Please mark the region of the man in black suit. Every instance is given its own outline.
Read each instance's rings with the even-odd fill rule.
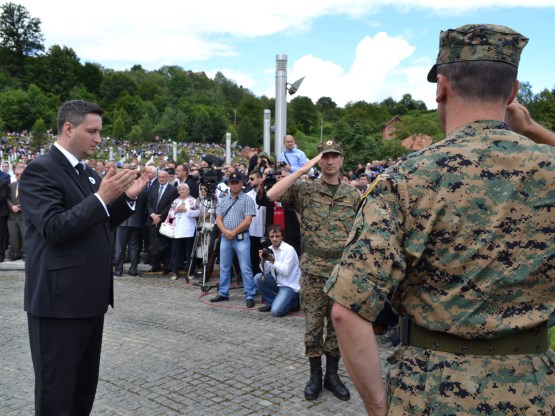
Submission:
[[[80,161],[92,155],[101,141],[102,117],[103,110],[94,104],[77,100],[64,103],[59,111],[57,120],[58,138],[47,154],[36,159],[26,167],[20,181],[20,198],[25,216],[27,253],[24,304],[27,313],[31,352],[35,373],[35,415],[89,415],[92,409],[98,381],[104,317],[109,305],[113,305],[112,251],[109,230],[133,213],[136,198],[147,183],[146,176],[137,179],[134,171],[124,170],[117,173],[112,169],[102,180],[94,170],[84,166]]]
[[[149,227],[151,269],[145,274],[159,273],[163,272],[165,274],[169,273],[170,267],[170,250],[171,240],[159,233],[160,224],[165,220],[169,212],[172,202],[178,197],[178,193],[175,187],[169,182],[170,178],[169,173],[165,170],[160,170],[158,174],[158,183],[150,188],[147,197],[147,217],[146,222]]]
[[[19,186],[20,178],[25,166],[23,163],[16,165],[14,173],[16,181],[9,184],[9,195],[7,201],[9,213],[8,216],[8,230],[10,245],[10,260],[12,261],[24,258],[25,254],[24,237],[25,233],[23,219],[23,213],[21,207],[19,193]]]
[[[7,249],[8,245],[8,217],[9,211],[8,206],[9,190],[10,182],[0,178],[0,262],[3,262],[5,259],[5,253]]]
[[[122,277],[123,271],[123,266],[126,249],[128,250],[130,262],[130,266],[128,272],[129,276],[138,276],[138,266],[140,254],[140,248],[141,230],[145,222],[145,215],[147,195],[147,191],[145,188],[139,195],[135,207],[135,212],[121,223],[116,229],[115,240],[115,259],[114,276]]]

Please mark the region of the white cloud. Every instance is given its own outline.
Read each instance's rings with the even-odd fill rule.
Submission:
[[[267,37],[278,34],[293,40],[292,35],[309,32],[315,19],[325,16],[340,16],[367,21],[377,18],[377,12],[395,10],[405,13],[416,9],[443,16],[487,8],[548,7],[555,8],[555,0],[527,0],[524,6],[522,0],[498,0],[494,2],[479,0],[305,0],[285,0],[270,2],[251,0],[209,0],[195,2],[171,0],[159,0],[155,3],[138,0],[134,2],[99,0],[83,9],[82,3],[71,0],[19,0],[18,4],[25,6],[33,16],[41,19],[47,47],[56,44],[72,47],[83,62],[97,62],[108,68],[122,70],[138,64],[149,70],[157,69],[164,65],[178,65],[211,73],[218,71],[259,95],[275,96],[275,70],[261,73],[259,69],[245,69],[233,64],[233,58],[240,56],[239,43],[247,41],[262,41]],[[394,37],[382,32],[362,39],[356,49],[356,55],[351,64],[341,64],[309,53],[289,63],[289,81],[306,76],[298,94],[309,96],[314,101],[323,96],[329,96],[341,106],[350,100],[379,101],[389,96],[397,100],[409,90],[415,99],[423,99],[430,109],[435,107],[433,86],[425,82],[425,75],[432,63],[421,57],[411,60],[417,41],[411,27],[403,31],[403,38]],[[206,64],[211,58],[219,58],[217,63]]]
[[[291,64],[291,69],[288,73],[288,79],[293,81],[305,75],[305,79],[299,90],[298,94],[309,97],[315,102],[322,96],[331,97],[339,106],[343,106],[350,101],[378,102],[390,96],[398,101],[408,90],[427,92],[431,89],[432,94],[413,95],[416,100],[427,95],[426,104],[433,108],[435,104],[433,98],[433,87],[425,81],[428,68],[419,67],[399,69],[402,62],[411,56],[415,49],[406,40],[388,36],[385,32],[381,32],[372,37],[368,36],[361,40],[356,49],[356,55],[351,67],[346,71],[340,66],[330,61],[325,61],[312,55],[306,55]],[[266,95],[275,96],[274,86],[267,90]],[[396,75],[393,83],[387,82],[392,73]]]

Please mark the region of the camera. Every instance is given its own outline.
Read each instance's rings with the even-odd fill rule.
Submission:
[[[269,256],[273,256],[273,251],[269,248],[264,248],[262,251],[262,258],[265,260],[269,258]]]
[[[266,174],[264,181],[265,189],[268,190],[277,182],[277,177],[282,175],[282,171],[280,170],[272,170]]]
[[[280,163],[280,167],[282,168],[286,166],[288,164],[286,162],[282,161]]]

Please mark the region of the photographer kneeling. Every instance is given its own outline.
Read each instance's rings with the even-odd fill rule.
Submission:
[[[283,316],[291,312],[295,312],[299,310],[299,294],[300,286],[299,282],[301,273],[297,254],[294,248],[283,240],[284,234],[283,230],[280,225],[275,224],[268,227],[268,235],[272,245],[268,248],[259,251],[262,273],[257,274],[254,278],[255,284],[262,297],[265,305],[258,310],[262,312],[267,312],[271,311],[274,316],[279,317]]]

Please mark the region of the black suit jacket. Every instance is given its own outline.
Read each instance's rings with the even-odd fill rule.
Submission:
[[[147,217],[146,221],[147,225],[152,225],[152,218],[149,216],[154,213],[160,215],[162,222],[165,221],[172,203],[178,196],[178,193],[176,189],[172,184],[168,182],[159,202],[158,199],[159,184],[157,183],[150,188],[147,197]]]
[[[87,167],[85,174],[93,180],[92,187],[82,185],[76,172],[67,158],[53,145],[47,154],[36,159],[27,166],[20,180],[20,198],[26,226],[25,242],[27,250],[24,302],[25,310],[32,315],[42,317],[69,318],[83,318],[103,315],[113,303],[112,251],[109,227],[115,227],[133,212],[123,196],[108,205],[109,217],[99,199],[94,195],[93,190],[98,190],[101,179],[95,171]]]
[[[13,220],[22,217],[22,210],[15,214],[12,210],[12,207],[16,205],[20,205],[20,198],[17,189],[20,182],[13,182],[9,184],[9,194],[7,199],[8,213],[8,219]],[[16,197],[16,193],[18,194]]]
[[[8,200],[10,192],[10,182],[8,182],[2,179],[0,179],[0,217],[5,217],[7,218],[9,213],[8,204]]]

